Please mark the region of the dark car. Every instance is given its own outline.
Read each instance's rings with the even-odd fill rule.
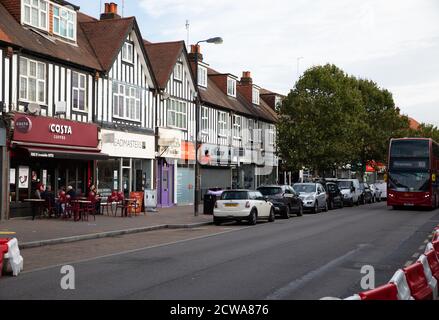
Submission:
[[[288,219],[290,214],[294,213],[298,216],[302,216],[303,212],[303,205],[302,201],[292,187],[287,185],[268,185],[266,186],[262,186],[257,189],[264,197],[272,203],[275,209],[275,213],[282,216],[283,218]]]
[[[373,193],[370,187],[367,183],[360,183],[360,188],[361,192],[360,203],[363,204],[369,204],[373,202]]]
[[[332,182],[328,182],[324,185],[327,195],[328,195],[327,199],[328,203],[328,207],[331,211],[332,210],[336,208],[343,208],[343,195],[337,184],[337,183]]]

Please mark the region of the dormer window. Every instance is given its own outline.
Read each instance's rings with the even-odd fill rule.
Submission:
[[[227,93],[229,96],[236,97],[236,80],[231,78],[228,78],[227,81]]]
[[[134,49],[133,44],[129,42],[125,42],[122,49],[122,59],[124,62],[133,63],[134,51],[133,51]]]
[[[22,9],[23,15],[22,22],[33,27],[48,31],[48,2],[45,0],[22,0]]]
[[[207,88],[207,68],[203,67],[204,66],[199,66],[198,69],[198,85],[203,87]]]
[[[183,77],[183,65],[181,63],[177,63],[174,68],[174,79],[180,81],[182,81]]]
[[[61,6],[53,5],[53,33],[62,37],[72,40],[76,40],[76,12]]]
[[[256,105],[259,105],[260,103],[260,94],[258,89],[257,88],[253,88],[252,91],[252,103]]]

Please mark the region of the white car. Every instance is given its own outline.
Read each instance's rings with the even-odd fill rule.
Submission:
[[[219,225],[223,222],[228,221],[241,221],[246,220],[251,225],[255,225],[259,219],[265,219],[272,223],[275,219],[275,210],[271,202],[267,201],[259,191],[245,190],[228,190],[223,192],[220,199],[216,201],[214,211],[213,217],[215,225]]]
[[[380,189],[379,190],[375,184],[370,184],[370,188],[372,192],[373,198],[373,202],[380,202],[382,197],[382,191]]]
[[[344,203],[350,206],[357,205],[359,205],[362,192],[359,181],[358,179],[338,179],[337,183],[343,195],[343,199]]]
[[[381,199],[387,199],[387,183],[385,181],[379,180],[381,181],[376,181],[375,184],[374,184],[377,189],[381,191]]]
[[[327,213],[328,209],[327,194],[323,186],[319,183],[297,183],[293,185],[293,189],[299,194],[299,196],[303,203],[304,210],[311,210],[312,213],[317,213],[322,210]]]

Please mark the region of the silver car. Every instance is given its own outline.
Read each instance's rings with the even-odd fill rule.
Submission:
[[[370,184],[370,188],[372,192],[373,200],[373,202],[379,202],[381,201],[381,197],[382,191],[374,184]]]
[[[304,210],[309,210],[314,213],[319,213],[322,209],[324,212],[328,211],[327,196],[326,192],[323,186],[319,183],[297,183],[293,185],[293,189],[298,193],[300,198],[302,201]]]

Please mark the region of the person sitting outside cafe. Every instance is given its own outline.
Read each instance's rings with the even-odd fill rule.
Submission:
[[[76,197],[76,193],[72,186],[68,186],[67,189],[66,195],[70,196],[71,199],[75,199]]]
[[[97,189],[95,185],[92,185],[90,188],[90,193],[89,191],[88,199],[94,203],[95,203],[96,209],[96,213],[99,214],[100,214],[101,200],[101,198],[97,191]]]
[[[45,186],[40,183],[38,183],[36,187],[36,189],[34,194],[36,199],[42,199],[42,192],[46,191],[45,190]]]
[[[45,200],[48,204],[50,208],[54,208],[56,215],[58,216],[61,212],[60,208],[56,202],[55,198],[55,194],[52,191],[52,189],[50,185],[49,184],[41,194],[41,198]]]

